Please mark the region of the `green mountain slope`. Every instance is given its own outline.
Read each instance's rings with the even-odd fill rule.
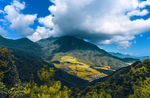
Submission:
[[[113,71],[119,69],[119,68],[127,66],[127,65],[123,60],[113,56],[108,53],[102,49],[93,44],[77,38],[70,36],[66,36],[58,38],[53,38],[43,39],[37,42],[42,48],[43,52],[43,58],[48,62],[53,63],[56,67],[64,70],[69,73],[77,76],[90,81],[101,77],[106,76],[109,71]],[[102,73],[100,70],[101,68],[103,71]],[[97,72],[98,71],[100,72]]]
[[[131,66],[126,67],[121,69],[117,71],[113,74],[107,77],[100,80],[94,81],[94,84],[93,82],[92,86],[86,88],[80,95],[86,97],[89,96],[89,98],[95,98],[95,96],[104,96],[101,98],[107,98],[105,97],[112,98],[110,97],[115,98],[149,98],[150,96],[150,91],[149,93],[150,87],[150,59],[148,59],[142,62],[137,62],[135,63]]]
[[[32,74],[35,74],[35,77],[36,77],[37,73],[37,71],[43,67],[43,65],[48,65],[46,66],[51,67],[55,69],[56,70],[55,75],[56,80],[58,80],[62,81],[63,84],[67,84],[67,86],[82,86],[87,84],[89,82],[84,80],[83,80],[75,76],[73,76],[67,73],[62,70],[58,69],[53,66],[53,64],[45,62],[42,58],[41,60],[41,52],[42,54],[41,46],[33,42],[26,38],[16,40],[12,40],[6,39],[2,37],[0,37],[0,47],[2,47],[10,49],[14,55],[14,63],[18,71],[19,77],[20,80],[24,82],[27,81],[29,81]],[[35,79],[35,81],[37,82],[40,81],[36,78]],[[63,78],[62,76],[63,74]]]
[[[65,37],[55,38],[50,38],[41,40],[35,43],[26,38],[15,40],[6,39],[2,37],[0,37],[0,46],[3,47],[13,50],[15,56],[17,60],[16,64],[20,73],[22,80],[25,80],[30,77],[28,77],[32,72],[36,73],[38,69],[39,69],[44,65],[49,65],[49,66],[53,65],[57,68],[62,70],[73,76],[78,77],[85,80],[92,81],[99,78],[106,76],[116,70],[127,65],[123,60],[113,56],[101,49],[95,45],[80,39],[74,37],[68,36],[63,36]],[[28,71],[27,75],[23,74]]]
[[[37,44],[26,38],[24,38],[16,40],[7,39],[0,36],[0,46],[3,47],[10,49],[12,49],[16,54],[16,51],[18,55],[20,51],[22,54],[22,52],[30,54],[30,56],[36,56],[36,57],[41,55],[41,46],[40,46]]]
[[[45,39],[37,42],[42,48],[43,49],[45,58],[49,61],[60,61],[61,57],[66,56],[72,56],[76,58],[80,61],[87,64],[94,66],[109,66],[114,69],[117,69],[125,66],[126,64],[123,62],[118,58],[111,55],[105,51],[101,49],[95,45],[77,38],[69,36],[63,36],[65,37],[55,38],[54,38],[50,40],[50,37],[49,39]],[[48,44],[45,44],[46,43]]]

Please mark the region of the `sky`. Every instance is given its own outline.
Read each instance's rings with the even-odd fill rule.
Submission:
[[[4,37],[12,39],[16,39],[26,37],[33,41],[38,41],[38,40],[50,37],[58,37],[62,36],[69,35],[84,39],[97,45],[101,48],[107,51],[119,52],[121,53],[134,55],[139,56],[150,56],[150,51],[149,53],[150,47],[150,0],[0,0],[0,35]]]

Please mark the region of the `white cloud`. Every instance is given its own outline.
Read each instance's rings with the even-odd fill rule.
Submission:
[[[146,9],[141,11],[140,10],[136,10],[128,13],[128,16],[134,16],[132,15],[137,16],[144,16],[148,14],[149,13]]]
[[[36,32],[35,32],[31,35],[27,37],[33,41],[37,41],[41,39],[47,38],[52,35],[53,35],[54,32],[49,29],[50,28],[42,27],[38,26],[36,30]]]
[[[25,3],[23,3],[25,2],[21,3],[16,0],[14,0],[12,4],[10,5],[5,6],[4,11],[7,15],[5,17],[8,21],[9,23],[10,21],[10,28],[16,31],[18,35],[26,36],[31,34],[35,31],[31,28],[30,29],[30,25],[34,24],[34,22],[37,16],[36,14],[32,15],[25,15],[20,12],[22,10],[25,8]]]
[[[57,8],[53,5],[48,8],[48,9],[51,13],[55,13],[56,9]]]
[[[144,1],[141,3],[139,5],[140,8],[143,8],[149,5],[150,5],[150,0],[145,0],[147,1]]]
[[[32,35],[31,35],[27,37],[33,41],[37,41],[41,39],[51,37],[49,36],[54,36],[55,34],[54,35],[54,30],[50,30],[54,27],[53,19],[53,15],[50,14],[50,15],[44,17],[40,17],[38,20],[38,22],[44,26],[45,27],[42,27],[38,26],[36,30]],[[51,6],[47,9],[52,13],[54,13],[56,10],[54,5]]]
[[[136,37],[134,36],[140,34],[143,32],[150,30],[149,25],[150,27],[150,18],[146,20],[142,19],[138,19],[133,21],[130,20],[130,16],[135,16],[133,15],[139,16],[143,16],[149,13],[148,12],[147,10],[140,11],[139,8],[141,8],[149,4],[149,0],[145,1],[143,1],[147,3],[140,2],[137,0],[53,0],[55,6],[53,6],[49,7],[49,9],[55,16],[55,17],[49,20],[53,20],[48,22],[53,22],[54,24],[54,32],[56,32],[50,35],[53,36],[57,36],[68,35],[77,36],[82,38],[87,39],[93,42],[96,42],[102,44],[108,44],[115,43],[119,46],[125,48],[130,46],[131,45],[130,40],[132,40]]]
[[[39,23],[40,23],[47,27],[52,28],[54,25],[52,21],[53,18],[52,15],[50,15],[43,18],[39,18]]]

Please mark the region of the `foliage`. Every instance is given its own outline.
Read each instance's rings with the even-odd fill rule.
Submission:
[[[27,96],[31,98],[69,98],[70,94],[71,94],[71,90],[69,89],[65,86],[64,87],[62,86],[60,81],[56,81],[53,79],[53,75],[55,71],[53,69],[49,69],[49,71],[46,66],[45,67],[38,71],[38,73],[37,73],[40,79],[40,80],[44,82],[42,85],[38,86],[36,82],[35,84],[34,81],[25,84],[25,87],[23,91],[26,97]]]
[[[106,95],[110,96],[114,98],[149,98],[150,96],[150,91],[149,93],[150,87],[150,59],[148,59],[142,62],[139,62],[135,63],[132,65],[121,69],[115,72],[114,74],[103,79],[103,81],[94,83],[93,86],[91,86],[87,88],[83,91],[80,93],[80,97],[82,96],[84,97],[88,95],[89,97],[91,94],[91,98],[94,94],[95,95],[99,94],[101,90],[105,92],[104,96],[105,95]],[[107,98],[103,96],[102,98]],[[92,91],[92,94],[91,93]],[[96,94],[95,93],[96,91]]]

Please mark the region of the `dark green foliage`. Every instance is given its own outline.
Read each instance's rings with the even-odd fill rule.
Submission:
[[[50,68],[49,70],[45,65],[42,69],[37,72],[38,76],[38,77],[43,84],[38,85],[38,84],[34,82],[33,74],[30,81],[30,83],[25,83],[24,85],[24,89],[22,90],[23,94],[22,98],[27,98],[25,97],[30,98],[69,98],[71,95],[71,90],[65,86],[62,86],[61,82],[59,81],[55,81],[54,77],[53,77],[55,72],[56,71]]]
[[[14,64],[14,57],[9,50],[5,48],[1,48],[0,46],[0,97],[6,97],[8,92],[8,89],[12,87],[12,86],[19,85],[20,85],[20,81],[18,73],[15,65]]]
[[[123,61],[126,62],[131,63],[135,62],[140,61],[139,59],[129,58],[123,58]]]
[[[132,65],[121,69],[117,71],[112,75],[107,77],[102,80],[99,81],[101,82],[95,81],[95,84],[91,84],[94,86],[91,86],[85,89],[86,90],[81,93],[81,96],[86,96],[94,90],[95,91],[99,91],[104,90],[106,93],[107,94],[111,95],[114,98],[149,98],[150,96],[150,91],[149,93],[150,87],[150,59],[149,59],[142,62],[136,62],[136,63]],[[100,94],[102,93],[98,92],[96,93]]]
[[[18,72],[16,67],[14,63],[14,56],[10,53],[11,52],[7,50],[9,49],[4,48],[0,48],[0,73],[1,75],[0,80],[1,80],[5,83],[6,83],[8,87],[10,87],[20,82]]]

